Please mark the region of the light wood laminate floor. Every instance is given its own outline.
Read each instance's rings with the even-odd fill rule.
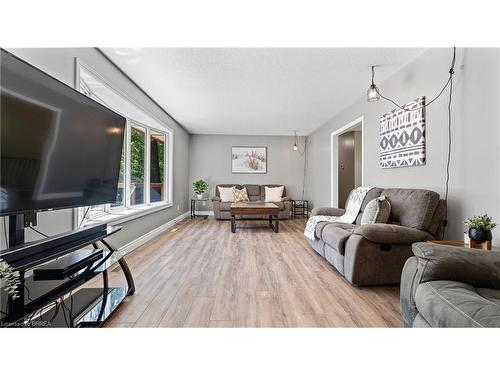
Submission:
[[[217,221],[211,218],[206,220],[185,220],[125,257],[135,278],[136,293],[128,299],[106,324],[107,327],[401,327],[398,287],[384,287],[356,288],[344,280],[337,271],[311,249],[303,235],[304,219],[280,221],[280,233],[274,233],[268,227],[256,228],[239,228],[245,225],[254,226],[261,222],[239,222],[237,233],[231,234],[229,221]],[[124,283],[119,270],[110,272],[110,284]]]

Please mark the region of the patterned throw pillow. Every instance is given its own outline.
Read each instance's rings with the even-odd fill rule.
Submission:
[[[234,202],[240,202],[249,201],[249,198],[247,193],[247,189],[244,187],[241,189],[239,189],[235,187],[233,187],[232,190]]]
[[[361,224],[387,223],[390,215],[391,209],[391,205],[389,201],[383,195],[370,201],[366,206],[363,212],[361,219]]]

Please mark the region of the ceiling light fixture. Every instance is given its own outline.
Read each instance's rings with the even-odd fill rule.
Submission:
[[[368,90],[367,91],[367,98],[368,102],[372,102],[377,101],[381,98],[380,97],[378,93],[378,90],[374,82],[374,66],[371,67],[372,71],[372,75],[371,84]]]
[[[297,134],[295,130],[294,135],[294,143],[293,148],[292,148],[294,152],[297,152],[299,150],[298,145],[297,138]]]

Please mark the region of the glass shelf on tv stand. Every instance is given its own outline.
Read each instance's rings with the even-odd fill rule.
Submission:
[[[103,256],[95,262],[91,266],[72,275],[58,280],[43,280],[37,279],[32,275],[23,277],[22,288],[24,292],[24,302],[22,310],[12,317],[1,313],[0,318],[0,325],[4,327],[9,326],[55,327],[84,326],[98,326],[107,319],[127,296],[134,293],[133,279],[123,258],[125,254],[100,238],[101,242],[110,249],[103,250]],[[109,287],[107,271],[119,265],[121,266],[127,280],[127,287]],[[93,280],[101,274],[103,278],[103,287],[87,288],[84,284]],[[6,309],[8,297],[3,289],[1,295],[2,312]],[[94,242],[94,249],[83,248],[75,251],[90,253],[100,249]],[[64,256],[50,262],[56,264]],[[109,233],[115,233],[112,229]],[[104,310],[102,308],[104,300]]]

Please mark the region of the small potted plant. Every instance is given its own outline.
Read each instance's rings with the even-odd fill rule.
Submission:
[[[197,180],[192,183],[193,189],[198,199],[202,199],[203,195],[207,190],[208,189],[208,185],[206,181],[202,180]]]
[[[496,227],[497,224],[493,222],[491,217],[485,214],[481,216],[473,216],[472,218],[468,218],[465,222],[469,229],[468,232],[469,238],[475,241],[479,242],[492,241],[492,234],[491,230]]]

